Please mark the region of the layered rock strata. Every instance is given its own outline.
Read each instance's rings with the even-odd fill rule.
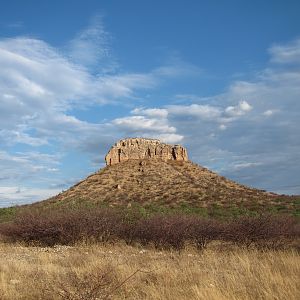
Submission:
[[[125,161],[133,159],[156,159],[166,161],[171,160],[184,161],[188,161],[187,149],[179,145],[171,145],[163,143],[158,140],[153,139],[137,138],[127,138],[119,141],[113,146],[105,157],[106,165],[113,165]]]

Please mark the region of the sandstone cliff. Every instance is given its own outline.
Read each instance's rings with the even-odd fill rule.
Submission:
[[[156,159],[166,161],[170,160],[183,161],[188,161],[187,150],[180,145],[171,145],[163,143],[158,140],[153,139],[137,138],[127,138],[119,141],[113,146],[105,157],[106,165],[113,165],[125,161],[133,159]]]

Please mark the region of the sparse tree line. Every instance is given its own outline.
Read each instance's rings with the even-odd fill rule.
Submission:
[[[261,249],[281,249],[293,245],[297,245],[300,235],[300,228],[299,223],[295,218],[288,216],[282,216],[262,215],[254,217],[243,216],[232,220],[223,221],[215,219],[177,213],[168,215],[158,214],[147,216],[143,216],[137,212],[132,212],[100,208],[94,209],[66,210],[29,211],[21,213],[11,222],[0,224],[0,237],[6,242],[22,242],[32,245],[52,246],[57,244],[68,245],[73,245],[79,242],[113,243],[123,241],[130,245],[139,244],[143,246],[153,246],[158,249],[170,249],[181,250],[188,244],[196,247],[201,250],[214,240],[226,244],[234,244],[244,247],[255,247]]]

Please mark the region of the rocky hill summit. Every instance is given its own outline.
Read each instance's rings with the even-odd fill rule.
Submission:
[[[53,205],[95,204],[113,206],[129,206],[136,204],[146,207],[152,206],[177,207],[189,207],[207,209],[218,207],[237,209],[246,209],[255,210],[266,207],[284,207],[289,210],[294,209],[294,201],[292,197],[280,195],[245,186],[232,181],[188,160],[187,150],[179,145],[169,145],[153,139],[132,138],[120,140],[110,149],[105,158],[106,166],[58,195],[40,203]]]
[[[163,143],[158,140],[154,139],[136,138],[129,138],[127,139],[123,139],[118,142],[113,146],[105,157],[106,165],[112,165],[133,159],[156,159],[164,161],[172,160],[179,161],[188,161],[188,157],[186,149],[180,145],[171,145]]]

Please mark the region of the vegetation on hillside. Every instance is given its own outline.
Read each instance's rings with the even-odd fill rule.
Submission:
[[[96,205],[108,205],[114,207],[124,207],[136,204],[145,207],[155,206],[160,207],[167,207],[171,209],[178,209],[183,206],[209,213],[218,209],[221,213],[229,210],[257,212],[270,211],[293,214],[299,211],[299,197],[279,195],[252,188],[239,184],[191,162],[187,162],[148,160],[130,160],[112,166],[106,167],[82,180],[67,190],[52,198],[42,202],[36,206],[63,206],[68,207],[85,203]]]

